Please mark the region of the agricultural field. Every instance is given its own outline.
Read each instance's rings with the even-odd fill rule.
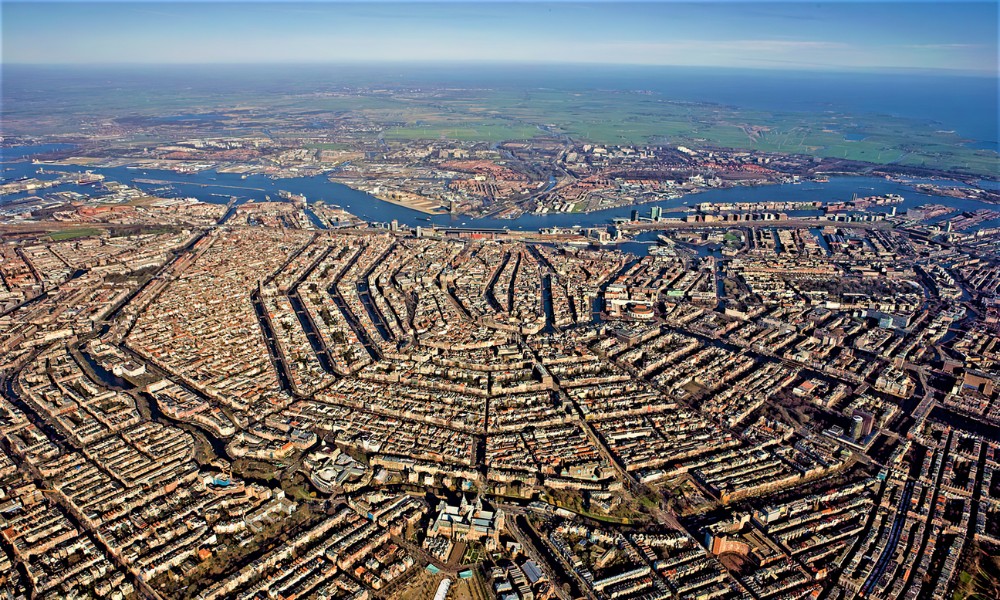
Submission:
[[[444,140],[493,143],[542,137],[614,145],[678,144],[694,148],[732,148],[921,167],[995,177],[1000,173],[1000,157],[995,151],[970,147],[970,141],[934,122],[879,114],[850,114],[834,111],[777,111],[740,108],[724,104],[674,101],[668,92],[602,89],[488,87],[472,85],[441,87],[361,84],[289,77],[256,85],[216,81],[211,89],[192,84],[175,95],[156,94],[140,81],[125,80],[111,92],[89,80],[70,83],[74,93],[61,99],[31,96],[32,102],[18,102],[18,110],[5,113],[5,125],[11,134],[35,135],[70,129],[83,133],[99,118],[111,119],[127,130],[133,145],[154,142],[157,132],[198,136],[266,135],[293,143],[323,133],[328,143],[308,143],[308,149],[343,150],[363,144]],[[39,85],[44,87],[47,74],[43,71]]]

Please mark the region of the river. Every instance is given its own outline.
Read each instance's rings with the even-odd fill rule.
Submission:
[[[895,205],[899,211],[931,203],[949,206],[964,211],[983,209],[1000,210],[1000,206],[979,201],[929,195],[917,192],[905,184],[875,177],[836,176],[824,183],[812,182],[712,189],[675,199],[635,206],[626,206],[587,213],[527,214],[515,219],[483,218],[446,214],[432,216],[381,200],[342,184],[331,182],[324,176],[272,179],[263,175],[242,176],[208,170],[192,174],[180,174],[170,171],[119,167],[107,168],[58,165],[45,165],[46,171],[83,171],[87,169],[104,175],[109,180],[128,184],[148,192],[170,197],[194,197],[205,202],[225,204],[235,195],[240,203],[250,200],[263,201],[268,196],[277,200],[279,190],[305,195],[309,202],[318,200],[337,205],[367,221],[385,223],[395,220],[411,227],[419,226],[501,228],[516,230],[536,230],[549,227],[594,227],[610,225],[614,218],[628,218],[632,210],[637,208],[641,215],[647,215],[654,205],[666,211],[706,202],[713,203],[782,201],[808,201],[837,202],[851,200],[853,195],[866,196],[894,193],[904,196],[904,202]],[[46,152],[53,150],[52,145],[3,149],[6,162],[0,163],[5,181],[27,176],[50,180],[57,175],[35,174],[39,166],[26,162],[10,162],[6,157],[29,156],[33,151]],[[96,187],[65,185],[40,191],[42,195],[56,191],[74,191],[85,194],[95,194]],[[26,192],[4,196],[0,205],[32,195]],[[175,182],[168,185],[136,183],[135,178]],[[979,227],[1000,227],[1000,219],[983,222]],[[892,205],[874,208],[882,213],[890,210]],[[815,210],[789,214],[817,214]]]

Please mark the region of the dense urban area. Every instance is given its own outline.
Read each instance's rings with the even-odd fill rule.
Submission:
[[[875,598],[910,600],[998,596],[1000,531],[1000,196],[975,167],[896,163],[768,149],[773,128],[729,124],[742,144],[585,141],[560,125],[407,125],[368,109],[267,121],[265,110],[79,121],[71,134],[24,134],[39,117],[11,117],[0,194],[0,595],[6,598],[186,598],[568,600]],[[857,185],[849,198],[797,199],[794,190],[822,186],[845,175],[894,182],[903,194]],[[511,229],[522,218],[573,214],[585,224]],[[439,97],[428,92],[368,89],[364,101]],[[335,204],[337,191],[367,192],[352,206]],[[780,188],[772,200],[743,199],[741,192]],[[302,181],[331,190],[324,199],[303,193]],[[732,188],[731,202],[698,196]],[[376,206],[391,218],[364,218]]]

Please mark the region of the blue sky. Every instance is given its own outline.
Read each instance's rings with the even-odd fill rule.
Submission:
[[[2,21],[2,59],[4,63],[189,63],[483,61],[550,63],[597,63],[806,69],[811,70],[934,69],[997,75],[998,3],[857,2],[705,2],[577,3],[403,2],[317,2],[295,3],[251,2],[3,2],[0,6]]]

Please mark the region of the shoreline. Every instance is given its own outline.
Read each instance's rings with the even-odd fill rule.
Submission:
[[[401,200],[385,198],[357,188],[350,188],[356,191],[368,194],[380,201],[388,203],[421,213],[435,216],[452,214],[446,211],[437,211],[416,206],[409,204],[405,201]]]

